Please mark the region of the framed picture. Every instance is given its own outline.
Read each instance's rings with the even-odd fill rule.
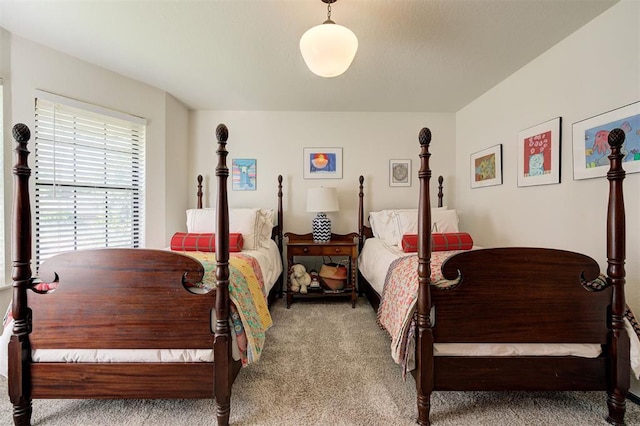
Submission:
[[[484,187],[502,184],[502,143],[483,150],[472,154],[471,153],[470,164],[471,188],[475,188]]]
[[[342,179],[342,148],[303,148],[303,164],[304,170],[303,177],[306,179]]]
[[[561,116],[521,131],[518,134],[518,176],[517,183],[519,187],[560,183],[561,137]]]
[[[401,160],[389,160],[389,184],[391,187],[404,186],[411,186],[411,159]]]
[[[640,101],[599,115],[574,123],[572,127],[573,147],[573,170],[574,180],[605,176],[609,168],[608,156],[610,152],[608,141],[608,133],[615,128],[621,128],[625,133],[625,141],[622,146],[623,160],[623,167],[627,173],[635,173],[640,171]]]
[[[252,191],[256,190],[256,159],[232,159],[232,190],[241,191]]]

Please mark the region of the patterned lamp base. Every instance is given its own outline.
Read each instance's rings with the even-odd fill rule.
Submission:
[[[326,243],[330,241],[331,237],[331,220],[322,212],[317,214],[316,219],[315,217],[312,222],[313,238],[314,243]]]

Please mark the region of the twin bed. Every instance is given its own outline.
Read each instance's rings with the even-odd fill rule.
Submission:
[[[266,301],[268,292],[272,297],[282,289],[282,177],[278,178],[278,224],[260,229],[277,240],[265,242],[256,236],[249,251],[230,254],[230,222],[227,195],[227,128],[221,124],[216,130],[218,149],[216,211],[202,209],[194,215],[215,217],[213,229],[188,229],[191,233],[214,232],[215,252],[202,252],[141,249],[106,249],[75,251],[54,256],[42,264],[37,278],[31,274],[31,218],[29,192],[28,141],[31,133],[26,125],[17,124],[12,131],[16,142],[17,163],[14,168],[13,243],[13,295],[12,308],[13,326],[8,348],[8,385],[15,425],[30,425],[33,399],[52,398],[82,398],[103,399],[126,398],[215,398],[218,425],[229,423],[231,386],[243,364],[259,357],[264,333],[271,322]],[[234,349],[241,333],[237,334],[232,311],[236,311],[246,328],[248,355]],[[249,259],[260,252],[263,244],[272,254],[274,243],[276,256],[267,261],[275,264],[265,267],[264,260],[235,265],[238,257]],[[246,311],[231,304],[236,289],[235,298],[256,306]],[[243,287],[236,282],[237,278],[252,282]],[[83,355],[69,355],[67,351],[82,352]],[[250,269],[260,263],[262,268]]]
[[[603,276],[595,260],[582,254],[561,250],[523,247],[461,250],[453,252],[432,252],[436,235],[431,231],[442,211],[430,208],[429,128],[420,131],[419,211],[380,211],[371,227],[364,226],[363,177],[360,178],[359,231],[361,242],[360,268],[362,289],[378,312],[378,321],[391,335],[393,358],[415,376],[417,390],[418,424],[429,425],[430,398],[433,391],[509,390],[524,391],[578,390],[607,392],[608,422],[623,426],[630,376],[630,341],[625,326],[625,216],[622,185],[625,174],[622,167],[624,132],[617,128],[610,133],[609,199],[607,221],[607,272]],[[416,218],[417,256],[410,256],[398,250],[397,245],[411,214]],[[380,272],[387,269],[381,291]]]

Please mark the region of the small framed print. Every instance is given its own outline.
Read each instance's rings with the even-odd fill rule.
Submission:
[[[389,184],[391,187],[406,186],[411,186],[411,159],[393,160],[389,160]]]
[[[256,159],[232,159],[232,190],[237,191],[256,191]]]
[[[303,148],[303,175],[304,179],[342,179],[342,148]]]
[[[518,133],[518,187],[552,184],[560,183],[561,116],[521,131]]]
[[[502,143],[470,155],[470,166],[471,188],[477,188],[503,184],[502,183]]]

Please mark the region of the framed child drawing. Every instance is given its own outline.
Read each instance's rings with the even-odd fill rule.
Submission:
[[[502,183],[502,143],[483,150],[472,154],[471,153],[470,162],[471,188],[477,188],[503,184]]]
[[[521,131],[518,135],[518,187],[560,183],[560,172],[561,116]]]
[[[633,173],[640,172],[640,101],[578,122],[573,124],[573,152],[574,180],[605,176],[609,168],[608,156],[610,152],[608,144],[608,133],[615,128],[621,128],[625,133],[625,141],[622,146],[623,160],[623,167],[627,173]]]
[[[232,159],[232,190],[237,191],[256,191],[256,180],[257,176],[256,171],[256,159]]]

